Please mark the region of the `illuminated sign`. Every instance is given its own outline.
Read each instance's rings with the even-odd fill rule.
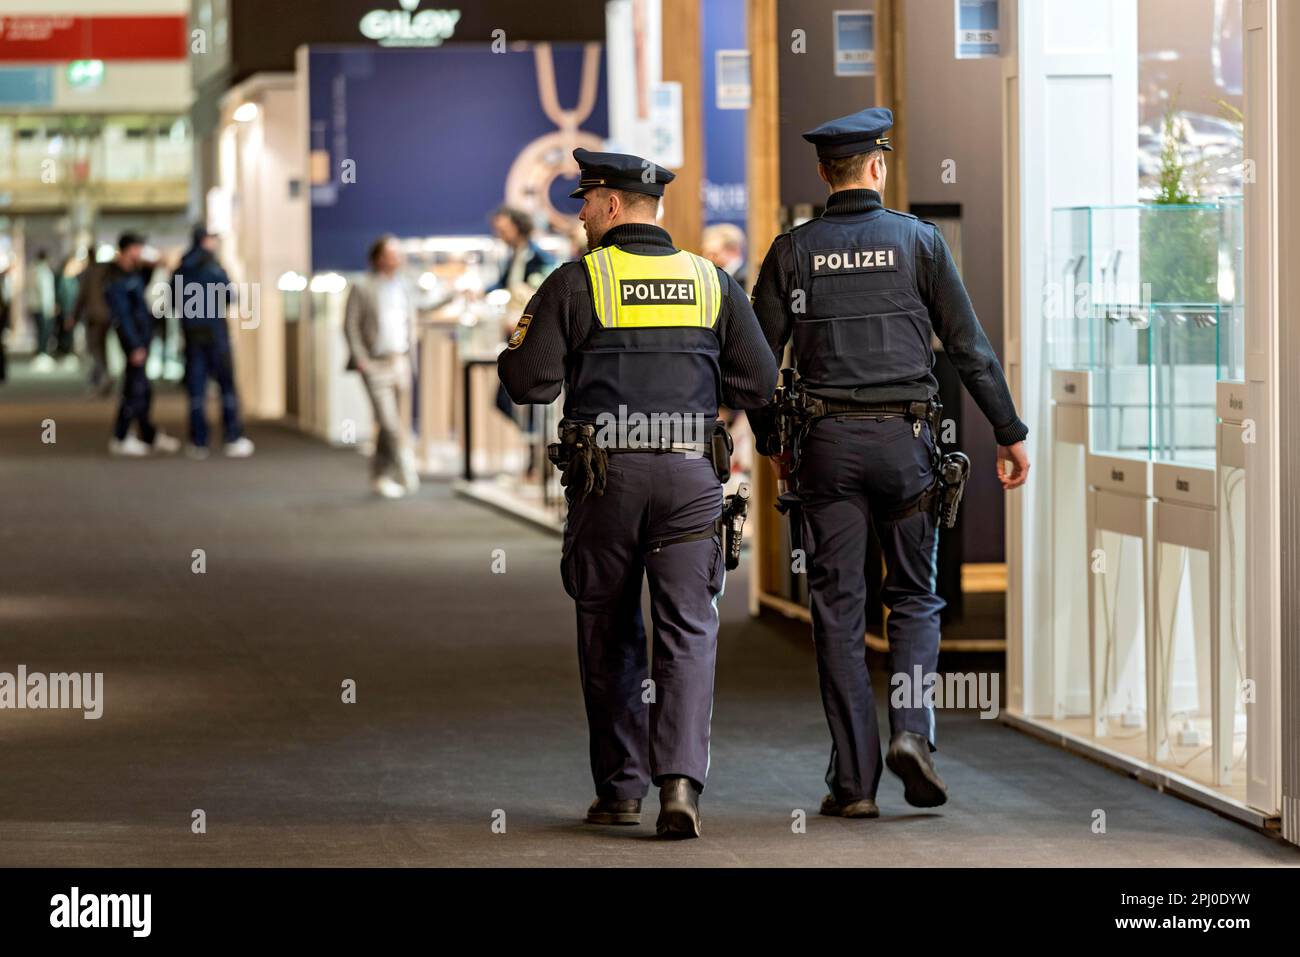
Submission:
[[[453,35],[457,23],[461,17],[461,11],[453,9],[434,9],[418,10],[420,0],[400,0],[401,10],[374,9],[362,17],[359,28],[362,35],[385,46],[428,47],[438,46]]]
[[[25,16],[0,16],[0,61],[33,62],[47,63],[80,60],[178,60],[188,56],[186,16]]]
[[[96,88],[101,85],[104,75],[104,62],[100,60],[76,60],[68,64],[66,71],[67,78],[70,85],[77,88]]]

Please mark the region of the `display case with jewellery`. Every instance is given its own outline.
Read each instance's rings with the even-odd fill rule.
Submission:
[[[1153,762],[1208,785],[1231,785],[1244,734],[1238,690],[1242,649],[1225,631],[1241,630],[1232,610],[1241,572],[1230,556],[1240,553],[1239,532],[1225,529],[1218,508],[1241,488],[1222,468],[1225,432],[1215,405],[1219,379],[1241,372],[1243,323],[1240,197],[1229,197],[1212,203],[1069,208],[1054,211],[1045,306],[1052,368],[1053,464],[1053,607],[1054,719],[1088,724],[1088,735],[1129,756]],[[1087,661],[1087,699],[1080,694],[1080,659]],[[1078,610],[1086,601],[1086,628],[1080,626]]]
[[[1153,260],[1160,270],[1151,277],[1154,312],[1151,325],[1153,473],[1155,484],[1153,567],[1153,631],[1156,661],[1153,742],[1156,761],[1210,785],[1232,785],[1232,755],[1237,723],[1232,674],[1239,669],[1232,651],[1232,638],[1221,628],[1218,549],[1219,422],[1216,384],[1222,370],[1240,363],[1244,310],[1241,300],[1241,202],[1234,197],[1208,207],[1172,207],[1152,234],[1160,237]]]
[[[520,406],[511,402],[498,379],[496,361],[542,277],[523,277],[511,287],[503,288],[497,281],[508,272],[508,250],[501,242],[485,236],[411,238],[401,243],[407,268],[424,304],[419,333],[418,453],[424,471],[458,477],[457,490],[547,527],[558,528],[563,518],[563,495],[556,472],[545,459],[545,445],[555,436],[562,403]],[[567,237],[539,233],[534,240],[554,263],[568,259],[573,251]]]

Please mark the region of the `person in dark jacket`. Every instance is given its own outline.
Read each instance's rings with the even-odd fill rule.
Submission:
[[[185,253],[172,278],[173,307],[182,327],[186,361],[185,380],[189,401],[190,423],[190,442],[186,453],[196,458],[206,458],[208,454],[208,426],[205,407],[209,379],[215,379],[221,392],[225,456],[238,458],[252,455],[255,446],[243,433],[233,372],[233,357],[227,320],[229,307],[236,302],[235,288],[215,256],[219,240],[199,224],[194,230],[192,247]]]
[[[136,457],[156,452],[174,453],[180,449],[179,441],[156,428],[151,420],[152,391],[145,365],[152,333],[152,316],[146,302],[146,268],[143,260],[144,238],[127,231],[119,237],[117,257],[108,266],[105,276],[105,297],[112,326],[116,331],[127,362],[124,370],[122,396],[109,449],[112,455]],[[134,422],[139,435],[130,435],[130,427]]]
[[[1025,444],[1028,432],[938,227],[882,205],[893,116],[888,108],[871,108],[823,124],[803,136],[817,148],[817,171],[830,191],[824,214],[775,238],[764,260],[754,290],[754,309],[775,358],[790,344],[802,387],[815,403],[793,462],[788,449],[779,450],[778,473],[790,481],[801,518],[795,530],[805,543],[814,642],[832,747],[821,814],[854,818],[877,818],[882,744],[865,647],[868,538],[874,529],[887,571],[881,594],[886,609],[891,676],[915,676],[918,689],[937,672],[943,600],[936,591],[938,527],[933,501],[940,451],[929,418],[938,391],[931,337],[938,336],[958,374],[993,429],[1004,490],[1022,486],[1030,466]],[[904,800],[916,807],[944,805],[948,793],[930,754],[936,750],[934,706],[919,690],[915,696],[890,695],[890,740],[884,764],[904,782]],[[762,414],[750,418],[763,451],[774,451]]]
[[[113,381],[108,369],[107,348],[107,338],[112,324],[105,295],[108,276],[113,267],[113,262],[99,263],[91,261],[81,273],[78,282],[77,298],[72,310],[73,323],[85,322],[86,347],[90,360],[89,387],[93,394],[103,399],[112,393]]]
[[[503,205],[494,212],[491,221],[494,235],[506,245],[508,253],[498,280],[488,291],[507,290],[512,297],[505,313],[509,316],[516,316],[521,313],[536,290],[554,267],[553,259],[532,239],[534,227],[531,217],[521,210]],[[540,427],[540,418],[537,406],[515,407],[503,385],[498,388],[497,408],[514,422],[530,437],[535,437]],[[528,477],[534,477],[543,464],[539,454],[544,448],[535,442],[527,469]],[[507,336],[514,330],[512,326],[503,331]]]
[[[596,795],[586,819],[596,825],[638,825],[642,801],[652,783],[660,788],[659,836],[690,839],[701,835],[699,803],[710,765],[710,732],[718,627],[717,604],[725,579],[725,559],[716,524],[722,513],[722,483],[709,450],[720,403],[736,409],[759,408],[771,399],[778,370],[747,296],[730,276],[707,261],[679,248],[656,222],[659,201],[675,174],[642,157],[577,149],[572,153],[582,172],[576,192],[591,253],[552,272],[527,305],[498,363],[499,377],[514,402],[549,403],[565,392],[561,436],[574,448],[580,436],[586,452],[573,458],[564,478],[568,507],[561,561],[563,586],[576,605],[580,672],[589,726],[589,756]],[[640,597],[646,577],[650,585],[654,662],[649,661]],[[665,422],[648,436],[632,422],[653,421]],[[642,694],[652,681],[655,694]]]

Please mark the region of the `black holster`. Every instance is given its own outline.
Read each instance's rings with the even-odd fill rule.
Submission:
[[[724,422],[720,420],[715,423],[710,436],[709,453],[716,474],[720,482],[724,484],[729,480],[731,472],[731,458],[734,447],[734,442]]]
[[[589,494],[602,495],[606,486],[608,461],[607,452],[596,443],[594,424],[571,422],[565,420],[559,424],[559,442],[549,444],[547,448],[548,460],[561,471],[561,485],[572,492],[579,502]]]

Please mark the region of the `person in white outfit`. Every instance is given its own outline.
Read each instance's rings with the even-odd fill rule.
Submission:
[[[411,437],[404,414],[410,403],[412,380],[411,356],[415,331],[415,296],[406,279],[399,273],[404,260],[394,237],[386,234],[374,242],[368,254],[369,272],[350,289],[345,312],[344,328],[350,352],[349,368],[360,372],[375,414],[376,443],[370,471],[375,492],[385,498],[400,498],[417,490],[419,483]]]

